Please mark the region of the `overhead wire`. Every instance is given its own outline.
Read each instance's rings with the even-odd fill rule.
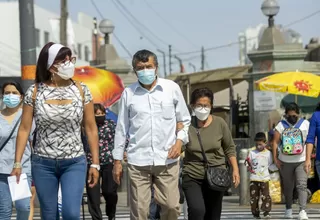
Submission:
[[[132,57],[132,55],[125,45],[123,43],[117,36],[113,31],[113,35],[120,45],[126,52],[129,56],[130,57]],[[102,13],[94,1],[95,0],[91,0],[91,2],[95,9],[99,15],[101,19],[104,19],[104,17]]]
[[[185,40],[191,44],[196,47],[199,47],[193,43],[190,39],[186,37],[187,36],[178,31],[179,30],[175,27],[169,22],[158,13],[151,5],[148,1],[149,0],[143,0],[148,8],[150,8],[164,23],[169,27],[178,35]]]
[[[306,20],[320,13],[320,10],[318,10],[301,18],[283,26],[284,27],[289,27],[296,24]],[[240,43],[237,41],[232,42],[227,44],[224,44],[207,48],[204,49],[204,51],[211,51],[223,48],[229,47],[234,45],[238,45]],[[186,55],[198,53],[201,53],[201,50],[196,50],[198,51],[192,51],[180,53],[172,54],[175,55]],[[253,38],[248,38],[247,41],[254,40],[257,38],[255,37],[251,37]]]
[[[125,12],[127,16],[128,14],[138,25],[139,23],[138,29],[140,30],[141,27],[148,32],[156,39],[161,43],[166,46],[170,45],[171,44],[167,42],[162,39],[156,34],[151,31],[150,28],[149,28],[137,19],[125,5],[119,0],[113,0],[111,1],[115,3],[113,4],[118,4],[118,6],[122,8]],[[172,48],[179,52],[181,52],[181,51],[175,48]],[[155,48],[162,49],[158,47],[157,47]],[[128,19],[132,22],[130,18]]]
[[[320,9],[308,15],[303,17],[288,24],[283,27],[289,27],[296,24],[308,19],[320,13]]]
[[[139,27],[132,21],[119,5],[113,0],[111,1],[117,9],[126,19],[136,30],[138,33],[139,31],[140,36],[144,37],[148,42],[156,48],[158,48],[158,46],[153,40],[143,33]],[[94,0],[90,0],[92,1]]]

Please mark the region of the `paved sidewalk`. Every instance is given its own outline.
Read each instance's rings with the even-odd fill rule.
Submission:
[[[243,206],[239,206],[239,196],[225,196],[223,200],[223,207],[227,208],[229,210],[240,210],[238,211],[246,210],[250,211],[250,207],[249,205]],[[129,208],[127,204],[127,193],[125,192],[118,192],[118,197],[117,212],[128,212]],[[320,208],[320,204],[308,204],[308,209],[317,209],[320,211],[319,206]],[[273,204],[272,209],[276,210],[279,209],[284,209],[284,204]],[[104,200],[103,197],[101,200],[102,202],[101,207],[103,211],[104,209]],[[87,204],[85,204],[84,207],[85,211],[89,210],[88,209]],[[36,212],[39,212],[39,206],[36,207]],[[298,205],[294,205],[295,208]]]

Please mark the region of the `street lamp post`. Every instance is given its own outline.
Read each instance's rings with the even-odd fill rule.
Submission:
[[[98,35],[97,22],[97,18],[95,17],[93,18],[94,30],[93,30],[95,41],[95,62],[97,63],[95,63],[97,66],[98,62],[97,64],[98,56]]]
[[[260,46],[265,44],[270,45],[274,44],[274,37],[273,32],[269,29],[276,29],[274,26],[274,18],[278,13],[280,9],[277,0],[264,0],[261,6],[261,10],[263,14],[269,18],[268,20],[269,26],[264,32],[259,43],[258,52],[252,52],[248,53],[248,56],[253,63],[253,66],[257,66],[254,64],[260,64],[263,59],[271,59],[267,56],[273,56],[273,52],[270,52],[271,55],[269,55],[270,48]],[[261,122],[260,121],[260,116],[258,111],[259,110],[255,111],[254,104],[254,90],[254,85],[255,81],[261,77],[261,75],[270,74],[270,71],[259,68],[253,68],[252,72],[248,73],[248,77],[247,80],[249,84],[249,92],[248,96],[249,105],[248,103],[249,113],[249,124],[250,140],[251,146],[254,141],[253,138],[258,130],[259,132],[258,126]],[[249,190],[249,182],[248,173],[246,168],[243,163],[248,153],[247,149],[240,150],[239,159],[239,166],[241,179],[240,190],[240,205],[248,205],[250,201],[249,198],[250,191]],[[263,50],[267,55],[261,55]],[[260,74],[255,73],[256,71]]]
[[[105,36],[104,35],[105,40],[105,44],[110,44],[110,39],[109,35],[113,33],[115,27],[112,22],[112,21],[108,19],[104,19],[100,22],[99,27],[100,32],[104,34]]]
[[[274,19],[273,17],[277,15],[280,9],[280,7],[277,1],[278,0],[264,0],[264,1],[261,6],[261,9],[264,15],[270,18],[268,19],[269,25],[269,27],[273,27],[274,25]]]

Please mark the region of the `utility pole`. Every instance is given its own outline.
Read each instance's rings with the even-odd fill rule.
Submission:
[[[204,47],[202,47],[201,50],[201,70],[204,71],[205,61]]]
[[[169,45],[169,75],[173,74],[172,73],[172,59],[171,61],[172,57],[172,47],[173,46]]]
[[[34,14],[34,0],[19,0],[19,11],[20,33],[20,42],[21,64],[21,72],[22,86],[25,91],[33,82],[34,84],[36,65],[36,46]]]
[[[196,72],[196,67],[193,63],[189,62],[189,67],[190,65],[193,69],[193,72]]]
[[[166,64],[166,56],[165,52],[159,49],[157,49],[158,52],[162,54],[163,58],[163,62],[164,74],[165,79],[167,77]]]
[[[180,67],[180,73],[183,73],[184,71],[184,69],[182,59],[175,55],[174,58],[178,60]]]
[[[63,45],[67,46],[67,23],[68,15],[67,4],[67,0],[60,0],[61,7],[60,16],[60,43]]]
[[[95,60],[94,58],[95,65],[98,65],[99,64],[98,53],[98,34],[97,23],[97,19],[95,16],[93,19],[94,28],[94,32],[95,46]]]

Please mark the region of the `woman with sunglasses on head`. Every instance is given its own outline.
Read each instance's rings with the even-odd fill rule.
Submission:
[[[60,44],[49,43],[44,46],[39,55],[36,72],[36,83],[29,88],[24,99],[23,113],[18,133],[14,168],[11,174],[17,176],[18,182],[21,172],[21,160],[30,131],[33,117],[35,119],[36,129],[34,152],[31,162],[32,164],[32,174],[38,197],[40,203],[42,219],[47,220],[58,219],[58,188],[60,182],[62,193],[62,218],[68,220],[80,220],[80,209],[85,182],[87,169],[87,163],[81,139],[81,125],[84,124],[85,129],[92,156],[92,163],[88,172],[88,180],[90,187],[96,186],[99,176],[99,161],[98,134],[94,116],[94,112],[92,98],[91,94],[87,86],[81,83],[74,82],[72,79],[75,69],[74,64],[75,62],[70,49]]]
[[[10,220],[12,213],[12,201],[7,178],[10,174],[15,160],[15,148],[18,130],[22,113],[21,105],[24,95],[23,89],[19,83],[11,81],[3,84],[2,89],[2,99],[6,107],[0,112],[0,220]],[[31,184],[31,167],[30,158],[31,154],[30,141],[26,141],[25,148],[22,152],[21,169],[27,176],[29,184]],[[17,220],[28,220],[30,209],[30,198],[15,201],[15,206],[17,213]],[[29,135],[25,136],[28,138]]]

